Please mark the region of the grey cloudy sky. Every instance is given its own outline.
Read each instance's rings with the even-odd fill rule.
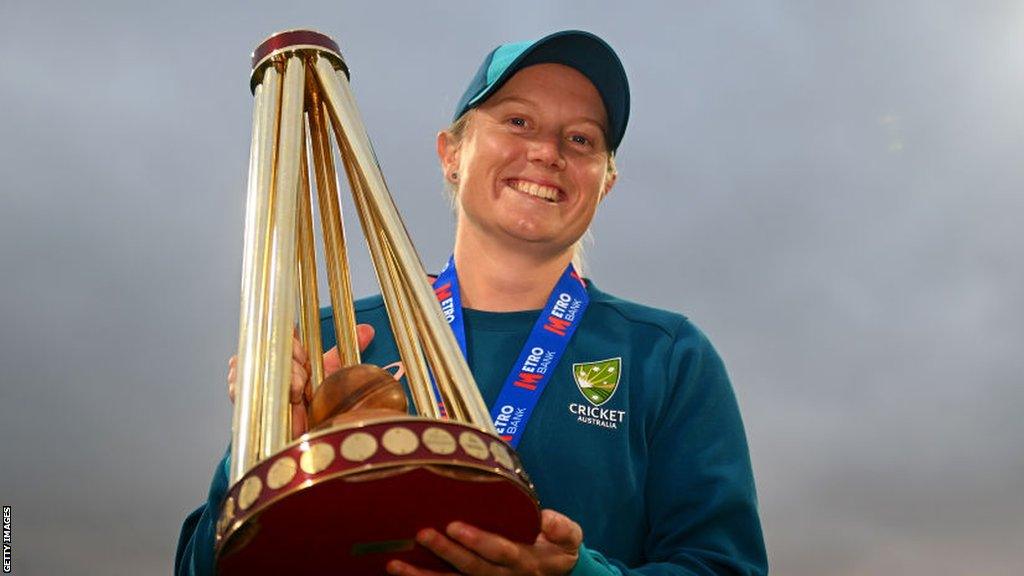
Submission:
[[[353,88],[399,207],[427,265],[436,268],[450,249],[451,233],[432,141],[480,60],[493,45],[571,27],[597,32],[619,50],[632,82],[633,114],[619,157],[621,179],[596,219],[589,275],[610,292],[686,313],[707,331],[727,361],[748,427],[773,571],[779,575],[1021,574],[1024,536],[1024,321],[1024,161],[1024,3],[1007,1],[773,2],[248,2],[244,3],[38,2],[8,0],[0,4],[0,440],[0,501],[14,507],[15,574],[167,574],[180,522],[204,497],[212,469],[228,439],[230,412],[224,389],[225,363],[236,343],[243,201],[251,115],[247,55],[256,43],[273,31],[304,25],[335,36],[352,67]],[[361,294],[373,290],[366,262],[356,262]]]

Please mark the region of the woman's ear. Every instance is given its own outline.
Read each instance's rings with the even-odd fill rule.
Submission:
[[[446,181],[454,183],[457,179],[457,175],[459,158],[459,147],[453,135],[447,130],[438,132],[436,145],[438,158]]]
[[[612,170],[607,174],[599,200],[603,201],[605,198],[611,191],[613,187],[617,180],[618,173],[617,170]]]

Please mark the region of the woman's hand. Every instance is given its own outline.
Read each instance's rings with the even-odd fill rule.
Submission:
[[[312,388],[309,381],[309,376],[311,372],[308,355],[296,334],[293,338],[292,359],[292,375],[290,386],[289,396],[292,407],[292,438],[298,437],[307,430],[307,408],[312,395]],[[342,368],[340,357],[336,346],[323,354],[324,376],[326,377]],[[229,399],[234,402],[236,393],[237,375],[237,356],[232,356],[229,360],[229,367],[227,379]],[[374,335],[374,328],[367,324],[358,324],[357,329],[358,345],[361,351],[366,349]]]
[[[416,541],[456,568],[458,573],[474,576],[507,575],[566,575],[575,567],[583,537],[582,528],[566,516],[552,510],[542,510],[542,521],[541,532],[533,544],[521,544],[510,541],[502,537],[459,522],[449,524],[444,535],[432,529],[421,530],[417,535]],[[398,576],[439,576],[450,572],[441,573],[422,569],[398,560],[393,560],[387,563],[387,573]]]

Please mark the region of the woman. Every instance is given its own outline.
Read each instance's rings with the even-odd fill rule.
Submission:
[[[496,415],[507,407],[513,417],[500,423],[518,451],[544,505],[541,536],[532,545],[519,545],[458,522],[443,533],[424,529],[417,540],[466,574],[620,574],[641,568],[644,574],[765,574],[767,566],[746,442],[736,402],[721,361],[703,334],[682,316],[617,299],[579,277],[572,266],[578,243],[617,177],[613,156],[624,134],[629,108],[628,84],[618,57],[604,41],[588,33],[566,30],[532,42],[500,46],[489,54],[458,105],[453,126],[437,135],[437,152],[458,211],[454,256],[436,282],[449,284],[457,300],[456,330],[483,396]],[[364,351],[363,362],[386,366],[399,359],[379,296],[357,303],[359,322],[375,327],[377,335]],[[187,520],[179,547],[179,567],[212,565],[212,516],[200,509]],[[520,364],[544,338],[561,337],[543,347],[544,377],[534,382],[529,399],[518,396],[514,383]],[[207,509],[216,511],[227,487],[222,466],[212,488]],[[296,350],[295,399],[304,384],[304,352]],[[394,560],[387,571],[403,575],[433,574]],[[334,345],[331,322],[324,318],[325,345]],[[372,337],[370,329],[360,330],[363,345]]]

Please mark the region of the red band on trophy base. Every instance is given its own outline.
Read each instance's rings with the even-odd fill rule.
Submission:
[[[541,527],[537,498],[515,454],[500,439],[464,423],[407,417],[379,421],[311,434],[256,466],[230,489],[217,528],[217,573],[227,576],[260,573],[289,574],[318,574],[339,571],[354,574],[383,573],[387,561],[396,558],[427,569],[440,570],[451,569],[429,551],[415,544],[415,533],[429,526],[443,533],[448,523],[458,520],[519,542],[533,542]]]

